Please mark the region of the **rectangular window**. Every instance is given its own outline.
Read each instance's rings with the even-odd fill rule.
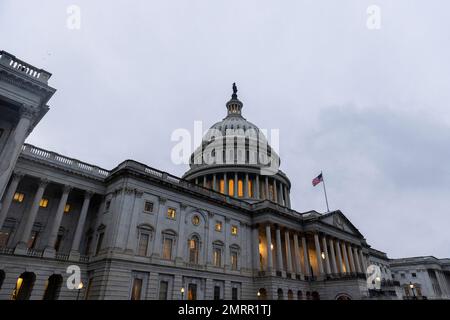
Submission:
[[[231,266],[232,270],[237,270],[238,268],[238,256],[237,252],[231,252]]]
[[[243,197],[244,195],[243,186],[243,182],[242,180],[238,180],[238,197]]]
[[[32,231],[31,236],[28,243],[28,248],[33,249],[34,249],[35,245],[36,245],[38,236],[39,236],[39,232],[37,231]]]
[[[63,237],[63,235],[58,235],[55,243],[55,250],[58,251],[60,250],[58,249],[60,249]]]
[[[24,199],[24,196],[26,196],[22,193],[16,192],[14,195],[13,200],[16,202],[22,203]]]
[[[400,275],[403,280],[405,278],[405,274],[403,273],[400,274]]]
[[[172,208],[168,208],[167,213],[167,217],[170,219],[176,219],[176,209]]]
[[[228,184],[228,195],[233,196],[234,196],[234,179],[229,179]]]
[[[44,198],[43,197],[40,201],[39,205],[41,206],[39,207],[46,208],[48,207],[48,204],[49,200]]]
[[[168,238],[165,238],[163,244],[163,259],[170,260],[171,260],[172,256],[172,239]]]
[[[417,277],[416,273],[412,273],[412,275],[411,273],[412,277],[416,278]]]
[[[233,235],[237,235],[238,231],[238,227],[234,225],[231,227],[231,234]]]
[[[9,232],[5,231],[0,231],[0,248],[5,247],[7,247],[8,242],[10,234]]]
[[[221,290],[220,286],[215,286],[214,289],[214,300],[220,300],[220,296]]]
[[[215,226],[215,231],[221,232],[222,230],[222,222],[218,221],[216,221]]]
[[[143,234],[140,234],[138,250],[138,255],[141,256],[146,256],[147,254],[148,245],[149,239],[149,235],[147,234],[141,233]]]
[[[247,185],[248,189],[248,196],[249,198],[253,197],[252,182],[251,180],[248,180],[248,187]]]
[[[222,192],[222,195],[225,191],[224,187],[225,187],[224,181],[222,178],[219,183],[219,190],[221,194]]]
[[[145,201],[144,207],[144,211],[147,212],[153,212],[153,202],[147,201]]]
[[[219,267],[221,267],[221,260],[222,250],[219,248],[214,248],[213,255],[214,266]]]
[[[237,287],[233,287],[232,290],[232,300],[238,300],[238,289]]]
[[[139,300],[141,299],[142,283],[142,279],[136,278],[134,278],[132,290],[131,300]]]
[[[192,283],[191,282],[188,286],[188,300],[197,300],[197,285]]]
[[[92,236],[89,236],[87,239],[85,247],[85,255],[89,255],[90,251],[90,249],[92,242]]]
[[[166,281],[162,281],[160,282],[159,295],[159,300],[167,300],[168,298],[168,282]]]
[[[97,243],[95,255],[99,255],[98,254],[100,251],[102,247],[103,237],[104,239],[104,234],[103,232],[99,234]]]
[[[70,204],[66,204],[64,209],[64,213],[69,213],[71,209],[71,205]]]

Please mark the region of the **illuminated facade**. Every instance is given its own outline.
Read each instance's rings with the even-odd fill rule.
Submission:
[[[389,260],[386,255],[370,248],[362,234],[339,210],[323,214],[314,211],[298,212],[291,208],[289,178],[277,168],[271,175],[263,174],[268,167],[266,159],[258,156],[261,141],[266,157],[279,161],[278,156],[259,133],[259,129],[242,117],[242,102],[238,100],[235,88],[227,107],[227,117],[211,127],[216,134],[205,137],[204,144],[192,154],[189,172],[180,178],[131,160],[125,160],[110,171],[24,143],[26,137],[49,109],[47,103],[56,90],[48,86],[49,73],[34,67],[5,52],[0,52],[0,270],[0,299],[296,299],[367,299],[375,296],[368,288],[365,272],[373,260],[389,269]],[[377,281],[386,281],[375,297],[389,299],[398,298],[398,286],[387,271]],[[67,268],[74,265],[80,267],[83,286],[73,290],[66,286]],[[206,153],[214,158],[229,159],[211,164],[201,163]],[[233,150],[219,148],[231,138]],[[243,136],[239,130],[251,131],[257,135]],[[243,149],[234,148],[243,140]]]

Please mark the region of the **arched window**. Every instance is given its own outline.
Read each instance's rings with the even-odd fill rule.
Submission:
[[[277,291],[277,296],[278,300],[283,300],[283,291],[280,287]]]
[[[320,300],[320,296],[318,292],[314,291],[313,293],[312,291],[312,300]]]
[[[288,290],[288,300],[293,300],[294,299],[294,295],[292,290]]]
[[[311,300],[311,294],[308,290],[306,293],[306,300]]]
[[[266,300],[267,298],[267,292],[265,288],[260,288],[257,293],[258,299],[261,300]]]
[[[34,273],[29,272],[25,272],[21,274],[17,280],[11,299],[14,300],[29,300],[35,281],[36,277]]]
[[[57,300],[58,298],[61,287],[63,280],[62,276],[54,274],[48,278],[46,285],[46,288],[44,293],[43,300]]]
[[[5,277],[5,272],[2,270],[0,270],[0,288],[1,290]]]
[[[303,294],[301,290],[298,290],[297,295],[297,300],[302,300],[303,298]]]
[[[189,263],[196,264],[198,264],[199,250],[199,241],[198,237],[194,235],[188,242],[189,250]]]
[[[351,300],[351,297],[349,295],[345,294],[339,294],[336,298],[336,300]]]

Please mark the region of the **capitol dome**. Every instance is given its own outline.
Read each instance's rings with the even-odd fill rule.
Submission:
[[[226,195],[253,202],[264,200],[268,200],[290,208],[290,201],[289,192],[291,184],[286,175],[279,169],[280,159],[278,155],[271,147],[262,131],[255,125],[245,119],[242,115],[243,103],[237,98],[237,87],[233,83],[233,93],[231,99],[226,103],[227,115],[222,121],[216,123],[207,131],[202,140],[201,144],[190,157],[190,168],[182,178]]]

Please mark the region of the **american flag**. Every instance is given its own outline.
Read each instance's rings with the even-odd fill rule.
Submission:
[[[323,181],[323,177],[321,172],[319,175],[312,180],[312,185],[315,186],[321,182]]]

